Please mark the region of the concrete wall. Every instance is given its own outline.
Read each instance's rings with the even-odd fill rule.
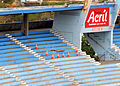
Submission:
[[[80,26],[81,19],[80,21],[80,14],[81,10],[76,10],[78,11],[71,11],[57,12],[55,14],[53,26],[54,31],[55,30],[60,34],[64,36],[64,38],[71,42],[79,48],[81,48],[81,35],[80,30],[81,32],[80,28],[81,24]]]
[[[112,58],[114,58],[109,51],[110,47],[111,49],[112,41],[112,33],[113,35],[112,31],[106,31],[108,32],[103,32],[89,33],[84,33],[85,37],[86,37],[90,44],[93,48],[95,52],[96,52],[98,56],[101,61],[108,60],[106,61],[111,60],[115,60]]]

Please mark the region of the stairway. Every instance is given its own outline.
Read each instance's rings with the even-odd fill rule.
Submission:
[[[11,35],[16,39],[18,40],[23,44],[31,49],[35,52],[36,52],[40,55],[44,57],[46,59],[51,59],[52,55],[53,54],[54,54],[54,58],[57,58],[57,54],[59,53],[59,56],[62,57],[64,51],[64,54],[66,57],[69,51],[70,56],[75,56],[77,55],[76,50],[77,49],[72,49],[72,47],[67,45],[67,43],[64,43],[62,39],[61,41],[58,36],[54,36],[54,33],[50,33],[50,30],[45,30],[47,31],[39,31],[29,32],[29,36],[23,36],[19,34],[17,35],[18,34],[14,35],[15,34]],[[63,49],[60,51],[56,51],[56,49]],[[48,52],[48,56],[46,56],[46,52]],[[37,43],[37,49],[35,49],[36,45]]]
[[[77,53],[75,48],[74,50],[73,47],[68,45],[68,43],[64,42],[64,39],[62,40],[57,36],[49,30],[43,30],[41,31],[35,31],[29,32],[29,36],[22,36],[22,33],[17,33],[9,34],[12,36],[7,38],[8,37],[4,35],[0,35],[0,63],[0,73],[2,77],[0,77],[0,85],[5,86],[55,86],[103,86],[107,86],[112,84],[115,86],[120,84],[120,64],[110,64],[100,65],[100,63],[95,61],[94,59],[82,53]],[[13,38],[17,40],[22,44],[29,48],[39,55],[45,59],[42,60],[34,54],[32,54],[27,50],[20,45],[15,42],[17,41],[11,41],[12,37]],[[54,59],[50,58],[54,55]],[[76,85],[74,82],[80,83]],[[37,49],[35,49],[36,45],[37,43]],[[48,56],[47,57],[46,52],[48,52]],[[57,58],[58,54],[59,52],[59,58]],[[49,64],[53,64],[53,67],[50,65]],[[67,57],[68,55],[68,51],[69,53],[69,57]],[[63,58],[63,54],[64,52],[64,56]],[[79,56],[76,55],[79,54]],[[70,79],[72,78],[73,80]]]
[[[19,86],[21,83],[19,81],[15,81],[17,80],[13,77],[12,77],[8,74],[6,74],[4,70],[0,69],[0,86],[13,86],[14,85]]]

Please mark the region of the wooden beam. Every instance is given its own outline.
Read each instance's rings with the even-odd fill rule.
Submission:
[[[29,28],[29,27],[28,14],[23,14],[23,21],[21,27],[21,31],[22,31],[24,35],[28,36]]]
[[[86,14],[91,2],[91,0],[85,0],[83,9],[82,10],[83,13]]]

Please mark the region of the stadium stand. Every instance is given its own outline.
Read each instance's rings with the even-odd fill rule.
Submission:
[[[108,85],[114,84],[114,86],[120,84],[120,71],[119,64],[112,64],[100,65],[100,63],[99,62],[95,62],[95,60],[88,56],[81,53],[80,52],[78,57],[77,54],[76,49],[74,49],[62,40],[58,37],[56,36],[48,30],[44,30],[42,31],[37,31],[29,32],[29,36],[22,36],[22,33],[18,33],[10,34],[12,36],[8,37],[2,34],[0,37],[1,40],[0,45],[0,76],[1,74],[0,81],[0,85],[3,86],[91,86],[96,85],[94,86],[99,86],[103,85],[104,86],[110,84]],[[36,55],[35,54],[31,54],[29,50],[28,51],[20,45],[15,42],[18,41],[22,44],[29,48],[45,59],[43,62],[39,57],[34,56]],[[72,81],[75,81],[79,83],[78,85],[74,84],[74,82]],[[49,63],[51,63],[54,67],[50,67]],[[14,41],[10,40],[13,38],[17,40]],[[52,55],[54,55],[54,59],[51,59]],[[46,56],[46,51],[48,52],[48,56]],[[69,77],[74,79],[70,81]],[[59,58],[57,58],[58,52],[59,54]],[[48,61],[48,65],[44,62]],[[68,77],[65,77],[65,73],[68,76]],[[69,57],[67,57],[68,53],[69,51]],[[37,49],[35,48],[37,43]],[[62,73],[58,72],[60,71],[64,72]],[[63,56],[63,51],[64,53],[64,59]],[[55,71],[55,67],[57,68]]]
[[[29,36],[20,36],[16,35],[14,38],[18,40],[26,46],[32,49],[33,49],[33,51],[38,53],[40,55],[47,59],[50,59],[52,56],[53,53],[55,58],[57,57],[57,53],[61,54],[60,55],[60,57],[62,57],[62,53],[64,52],[66,57],[69,51],[70,52],[70,56],[76,56],[77,54],[75,49],[71,49],[73,48],[71,46],[67,46],[67,43],[64,43],[63,40],[59,40],[59,37],[53,35],[55,34],[49,32],[51,31],[49,30],[45,31],[39,31],[31,32],[30,31]],[[56,49],[63,49],[60,51],[56,51]],[[50,56],[46,56],[46,51],[48,51],[48,55]],[[35,49],[36,43],[37,45],[37,49]],[[15,34],[11,35],[14,36],[14,35]]]
[[[8,74],[6,74],[4,70],[0,69],[0,85],[2,86],[9,86],[18,85],[22,84],[18,81],[16,81],[16,79],[12,77]],[[9,83],[7,84],[5,85],[5,83]]]
[[[120,25],[116,25],[113,31],[113,42],[116,46],[117,44],[117,47],[120,47]]]

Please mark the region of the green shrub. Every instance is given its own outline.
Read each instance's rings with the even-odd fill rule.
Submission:
[[[99,59],[96,55],[95,57],[95,52],[87,40],[83,35],[82,37],[82,51],[84,51],[88,54],[86,55],[89,55],[93,58],[95,58],[95,60],[99,61]]]
[[[12,4],[14,1],[15,0],[4,0],[4,3]]]

